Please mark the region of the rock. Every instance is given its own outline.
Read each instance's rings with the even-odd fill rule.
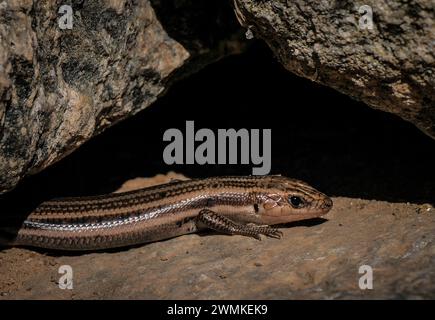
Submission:
[[[247,0],[234,0],[240,22],[257,37],[265,40],[286,69],[301,76],[334,88],[377,109],[393,113],[413,123],[424,132],[435,139],[435,18],[432,0],[418,0],[406,1],[388,0],[356,2],[352,1],[323,1],[309,0],[295,1],[279,0],[269,1]],[[360,8],[363,4],[371,8],[373,15],[373,29],[363,29],[367,25],[367,7]],[[359,28],[362,17],[363,28]]]
[[[77,253],[48,255],[44,250],[33,251],[21,248],[11,248],[0,251],[0,292],[4,293],[0,299],[350,299],[361,298],[366,299],[435,298],[435,245],[435,215],[432,207],[428,204],[421,205],[335,197],[333,210],[323,219],[294,223],[280,229],[285,233],[281,240],[267,238],[262,241],[240,236],[230,236],[209,232],[182,236],[167,240],[130,248],[83,254]],[[73,290],[60,290],[58,286],[60,275],[57,271],[61,265],[70,265],[73,270]],[[185,180],[184,176],[173,173],[165,176],[161,175],[148,179],[136,179],[132,182],[136,188],[168,182],[173,176]],[[359,273],[361,266],[369,266],[373,273],[373,289],[360,290],[359,280],[364,274]]]
[[[150,1],[113,0],[72,1],[73,19],[72,29],[60,29],[59,20],[65,13],[57,13],[62,4],[52,1],[26,1],[0,1],[0,193],[10,190],[26,175],[35,173],[64,157],[95,135],[117,122],[133,115],[153,103],[175,79],[194,71],[194,70],[223,56],[240,51],[243,47],[237,39],[239,28],[231,7],[215,0],[215,6],[199,5],[190,0],[178,5],[169,1],[152,1],[158,14],[162,12],[163,27]],[[205,22],[219,18],[221,22],[210,27]],[[233,23],[221,18],[229,15],[233,16]],[[218,28],[225,23],[225,34]],[[62,5],[72,3],[63,0]]]

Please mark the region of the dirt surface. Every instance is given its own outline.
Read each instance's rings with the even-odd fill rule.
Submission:
[[[10,248],[0,251],[0,299],[217,299],[305,299],[408,298],[412,299],[435,298],[435,209],[428,204],[392,203],[380,201],[335,197],[333,210],[324,218],[290,225],[281,228],[285,236],[281,240],[269,239],[257,240],[240,236],[231,236],[209,233],[186,235],[168,240],[125,249],[81,254],[69,254],[19,248]],[[135,179],[123,185],[122,191],[184,177],[170,172],[167,176],[159,175],[151,179]],[[363,290],[359,289],[359,267],[366,264],[373,268],[373,290]],[[73,272],[73,290],[61,290],[58,285],[61,275],[57,272],[61,265],[71,265]]]

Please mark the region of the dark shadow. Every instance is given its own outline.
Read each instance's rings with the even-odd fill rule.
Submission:
[[[276,225],[275,227],[279,228],[283,228],[302,227],[310,227],[320,225],[328,221],[328,219],[322,218],[318,217],[320,218],[307,219],[307,220],[296,221],[284,224]]]
[[[244,41],[244,30],[240,25],[236,18],[233,8],[232,0],[210,0],[206,1],[186,0],[181,1],[177,0],[150,0],[152,6],[158,19],[168,36],[182,45],[189,53],[189,59],[182,67],[175,71],[172,77],[176,82],[182,79],[201,69],[212,61],[216,61],[227,55],[231,52],[240,52],[250,43]]]
[[[40,173],[26,179],[13,191],[0,198],[0,219],[24,217],[42,201],[57,197],[90,195],[112,192],[128,179],[144,176],[151,176],[173,170],[194,178],[218,175],[251,175],[251,167],[247,165],[184,165],[168,166],[163,162],[162,155],[166,143],[162,141],[163,132],[169,128],[178,128],[184,132],[185,120],[195,120],[195,128],[272,128],[272,174],[281,174],[304,180],[329,195],[381,200],[393,202],[434,203],[435,177],[435,142],[410,124],[393,115],[374,110],[333,90],[298,77],[283,69],[264,45],[257,43],[245,54],[225,59],[176,84],[155,104],[137,115],[112,127],[61,161]]]
[[[243,30],[237,20],[232,7],[232,0],[210,0],[206,1],[186,0],[182,1],[176,0],[150,0],[152,6],[158,19],[169,36],[178,42],[191,53],[203,52],[213,48],[210,52],[217,50],[221,42],[231,40],[235,35],[242,34]]]
[[[69,257],[87,255],[97,253],[116,253],[129,251],[129,250],[147,245],[147,243],[143,243],[145,244],[140,244],[122,247],[112,248],[107,249],[87,250],[58,250],[45,248],[41,248],[28,246],[17,246],[19,247],[28,249],[47,256],[54,257],[60,257],[71,256]],[[0,247],[0,252],[8,248],[9,247]]]

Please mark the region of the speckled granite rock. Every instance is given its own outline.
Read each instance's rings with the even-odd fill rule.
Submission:
[[[401,0],[333,1],[305,0],[290,1],[284,0],[263,1],[253,0],[234,0],[239,9],[241,22],[252,31],[253,35],[266,41],[285,68],[299,75],[334,88],[375,108],[395,114],[410,122],[435,139],[435,13],[433,0],[419,0],[405,1]],[[367,11],[358,12],[361,5],[371,6],[373,14],[373,29],[359,29],[359,20]]]
[[[68,154],[89,139],[111,125],[144,109],[158,98],[174,78],[190,72],[225,55],[240,51],[242,46],[236,37],[241,32],[230,4],[212,0],[213,7],[187,0],[177,5],[172,1],[148,1],[112,0],[26,1],[0,1],[0,193],[10,190],[23,177],[41,170]],[[60,7],[70,4],[73,10],[73,26],[72,30],[59,28],[58,19],[63,15],[57,13]],[[222,18],[230,15],[232,20]],[[181,67],[183,72],[176,73]],[[223,23],[226,28],[220,29]]]
[[[267,239],[260,241],[240,236],[231,236],[208,233],[188,235],[124,250],[63,256],[58,253],[53,255],[43,251],[38,252],[19,248],[0,250],[0,299],[117,299],[290,299],[425,298],[435,298],[435,209],[429,205],[419,205],[344,198],[334,198],[334,207],[324,221],[320,220],[297,224],[281,229],[284,233],[283,240]],[[61,290],[58,286],[59,277],[58,268],[62,265],[70,265],[73,269],[73,290]],[[363,290],[359,289],[359,268],[362,264],[373,267],[373,290]],[[167,176],[158,176],[153,179],[136,179],[124,185],[123,190],[165,182],[171,177],[184,178],[171,173]]]

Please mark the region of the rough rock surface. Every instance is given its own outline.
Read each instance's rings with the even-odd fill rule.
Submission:
[[[149,1],[114,0],[64,1],[27,1],[0,1],[0,193],[11,190],[24,175],[38,172],[71,152],[93,136],[116,122],[133,115],[151,104],[166,88],[181,66],[188,74],[194,68],[228,54],[241,51],[236,36],[240,31],[230,5],[221,1],[212,1],[213,6],[193,5],[194,1],[186,1],[177,5],[171,1],[152,1],[157,14]],[[73,10],[73,29],[63,29],[59,28],[59,19],[64,15],[58,13],[60,6],[70,4]],[[234,20],[226,23],[224,35],[219,30],[219,23],[206,25],[207,18],[213,21],[229,21],[221,17],[230,15]],[[164,22],[163,27],[157,13],[162,13]],[[179,42],[171,37],[172,34],[179,38]]]
[[[240,236],[231,236],[209,233],[188,235],[124,250],[116,250],[94,253],[64,255],[57,253],[16,248],[0,250],[0,299],[111,299],[115,298],[146,299],[294,299],[411,298],[435,298],[435,209],[429,205],[418,205],[403,203],[393,203],[338,197],[334,199],[334,208],[326,217],[325,221],[319,220],[295,224],[282,228],[284,235],[282,240],[271,239],[257,240]],[[149,179],[136,179],[125,184],[123,190],[167,182],[170,178],[183,179],[179,175],[172,174]],[[73,269],[73,290],[61,290],[58,286],[59,276],[58,270],[61,265],[70,265]],[[363,290],[359,289],[359,267],[367,264],[373,268],[373,290]]]
[[[266,41],[285,68],[299,75],[334,88],[375,108],[394,113],[410,122],[435,139],[435,12],[433,0],[415,0],[409,1],[399,0],[335,1],[303,0],[288,1],[284,0],[263,1],[253,0],[234,0],[239,12],[239,19],[254,35]],[[373,13],[373,29],[360,29],[360,18],[364,28],[367,24],[367,11],[359,10],[362,5],[370,6]]]

